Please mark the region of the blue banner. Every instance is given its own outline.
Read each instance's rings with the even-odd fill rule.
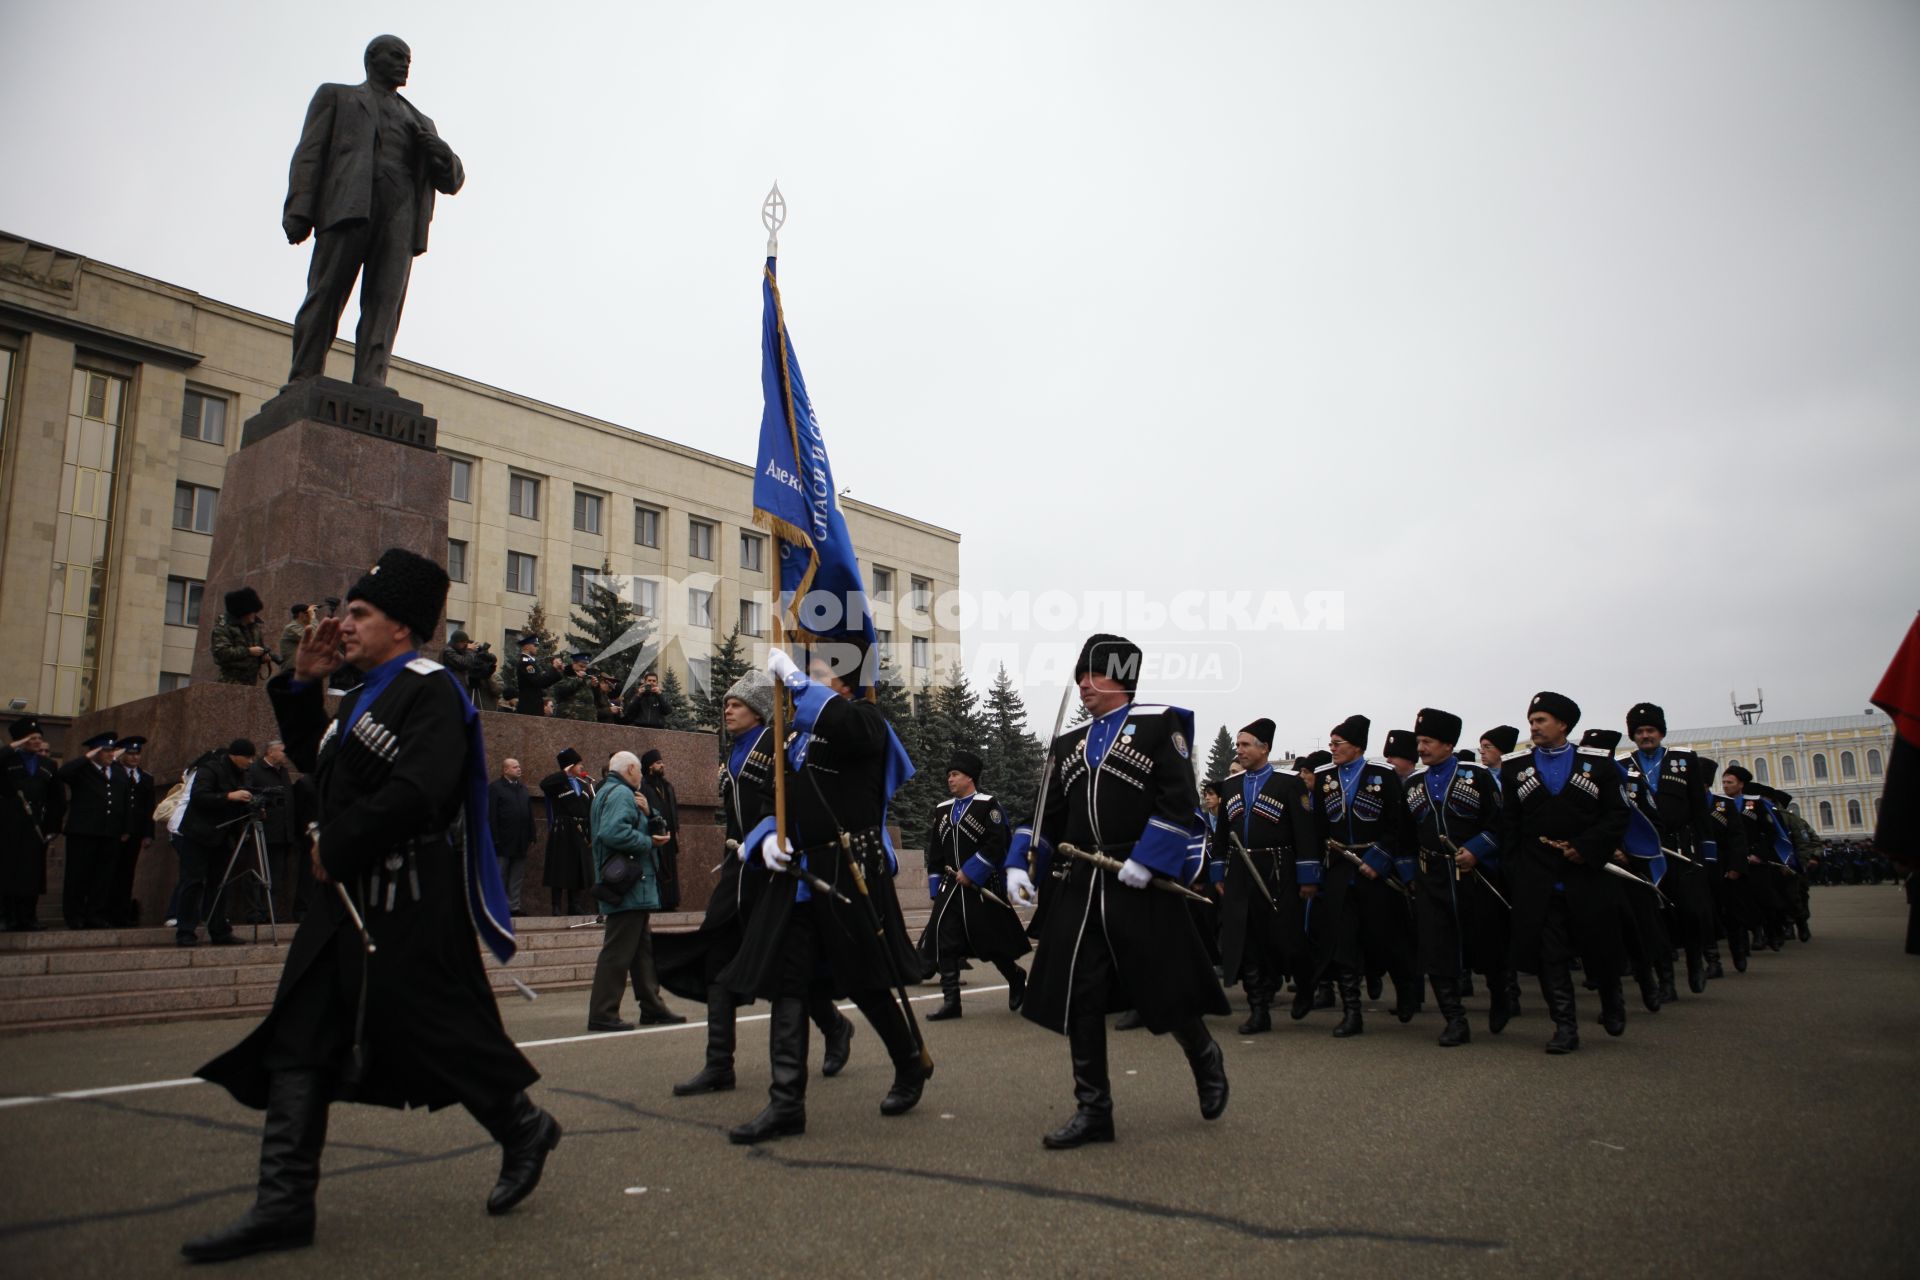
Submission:
[[[773,533],[782,613],[788,625],[831,661],[848,682],[864,690],[872,685],[875,631],[853,544],[837,502],[837,491],[825,445],[783,317],[776,277],[776,258],[767,258],[763,276],[763,410],[753,494],[756,521]]]

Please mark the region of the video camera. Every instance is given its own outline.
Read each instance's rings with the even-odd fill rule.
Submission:
[[[250,792],[249,808],[256,814],[261,813],[268,809],[280,806],[286,803],[288,798],[288,789],[285,785],[264,786]]]

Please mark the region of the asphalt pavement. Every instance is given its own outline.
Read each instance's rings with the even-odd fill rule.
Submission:
[[[1628,1034],[1611,1040],[1597,1027],[1598,1000],[1581,992],[1582,1051],[1560,1059],[1541,1053],[1550,1029],[1530,979],[1519,1018],[1498,1038],[1485,1032],[1485,992],[1472,1002],[1473,1044],[1441,1051],[1432,1008],[1405,1026],[1370,1002],[1364,1036],[1336,1042],[1329,1011],[1251,1039],[1233,1034],[1242,1012],[1211,1024],[1227,1051],[1232,1100],[1222,1120],[1203,1123],[1178,1046],[1140,1031],[1109,1034],[1119,1141],[1072,1152],[1043,1151],[1038,1138],[1072,1111],[1066,1042],[1010,1013],[991,968],[972,970],[963,1019],[928,1028],[937,1071],[916,1111],[890,1120],[877,1111],[892,1072],[860,1016],[850,1065],[838,1078],[810,1080],[807,1134],[752,1149],[728,1145],[724,1133],[765,1103],[765,1006],[743,1011],[737,1092],[676,1100],[669,1086],[699,1068],[705,1039],[701,1023],[586,1037],[584,991],[505,1005],[508,1028],[544,1075],[534,1094],[567,1128],[538,1192],[504,1219],[483,1212],[499,1151],[464,1110],[405,1114],[347,1105],[334,1108],[314,1248],[227,1264],[224,1275],[543,1276],[621,1269],[671,1275],[923,1275],[1678,1276],[1912,1276],[1920,1265],[1912,1192],[1920,1183],[1920,958],[1902,954],[1905,904],[1895,888],[1816,889],[1813,943],[1789,945],[1651,1017],[1630,994]],[[179,1241],[237,1216],[252,1197],[259,1119],[211,1085],[176,1083],[249,1029],[233,1020],[0,1037],[0,1253],[6,1276],[146,1276],[180,1271]],[[938,995],[920,986],[916,1011],[930,1012]]]

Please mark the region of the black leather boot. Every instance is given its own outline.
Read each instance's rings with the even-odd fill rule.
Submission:
[[[1360,981],[1358,974],[1344,971],[1337,977],[1344,1015],[1341,1024],[1330,1033],[1336,1038],[1346,1038],[1359,1035],[1364,1031],[1362,1012]]]
[[[1727,940],[1729,952],[1735,971],[1741,973],[1746,972],[1749,964],[1750,954],[1747,932],[1743,927],[1730,932]]]
[[[1463,970],[1459,978],[1460,983],[1459,994],[1462,999],[1472,998],[1475,993],[1475,986],[1471,970]]]
[[[1410,975],[1393,974],[1392,979],[1396,996],[1394,1012],[1396,1018],[1403,1024],[1410,1023],[1421,1004],[1420,989],[1416,976]]]
[[[1172,1034],[1186,1054],[1195,1078],[1198,1099],[1203,1119],[1211,1121],[1219,1117],[1227,1106],[1229,1088],[1224,1063],[1224,1054],[1200,1018],[1196,1017],[1172,1029]],[[1353,980],[1357,998],[1359,980],[1356,975]]]
[[[202,1262],[229,1260],[260,1252],[310,1246],[313,1239],[320,1154],[325,1142],[330,1086],[326,1073],[315,1071],[283,1071],[271,1075],[262,1139],[257,1202],[235,1222],[219,1231],[187,1241],[181,1253],[191,1261]]]
[[[1811,934],[1808,920],[1803,919],[1795,923],[1796,936],[1800,942],[1807,943],[1811,941]]]
[[[729,1142],[740,1145],[749,1145],[776,1138],[804,1134],[806,1126],[805,1102],[809,1015],[807,1001],[796,997],[781,997],[774,999],[770,1021],[769,1052],[771,1071],[768,1104],[756,1118],[729,1131]]]
[[[1249,1006],[1249,1018],[1236,1029],[1239,1035],[1247,1036],[1269,1032],[1272,1026],[1270,1011],[1270,992],[1248,992]]]
[[[879,1034],[894,1066],[894,1079],[880,1106],[881,1115],[892,1117],[902,1115],[913,1109],[921,1098],[925,1082],[932,1075],[932,1069],[923,1062],[920,1047],[899,1006],[886,989],[874,989],[854,994],[853,999],[863,1014]]]
[[[1724,970],[1719,952],[1718,946],[1714,944],[1709,944],[1702,949],[1706,965],[1705,975],[1708,980],[1724,978]]]
[[[1471,1042],[1470,1030],[1456,979],[1433,975],[1431,982],[1437,1006],[1445,1021],[1444,1029],[1438,1039],[1439,1046],[1445,1048],[1455,1047]]]
[[[1546,1053],[1556,1055],[1570,1053],[1579,1049],[1576,998],[1570,971],[1564,962],[1550,963],[1542,962],[1540,977],[1541,991],[1554,1027],[1554,1034],[1545,1047]]]
[[[1108,1077],[1105,1018],[1101,1013],[1081,1012],[1071,1019],[1068,1029],[1076,1105],[1075,1113],[1064,1126],[1043,1136],[1043,1146],[1050,1149],[1072,1149],[1089,1143],[1113,1141],[1112,1101]]]
[[[1707,979],[1703,952],[1698,947],[1690,947],[1686,952],[1686,972],[1690,992],[1697,994],[1704,992]]]
[[[1522,1016],[1521,999],[1521,989],[1517,970],[1506,970],[1505,974],[1506,988],[1506,1016],[1510,1019]]]
[[[960,1018],[963,1013],[960,992],[960,976],[959,963],[957,959],[943,961],[939,973],[943,999],[941,1007],[925,1016],[928,1022],[941,1021]]]
[[[1312,1009],[1332,1009],[1335,1005],[1333,990],[1335,985],[1331,979],[1321,979],[1314,988]]]
[[[549,1153],[559,1145],[562,1135],[561,1126],[553,1116],[531,1102],[526,1093],[518,1092],[495,1109],[486,1112],[474,1111],[475,1117],[502,1146],[503,1154],[499,1177],[486,1202],[487,1212],[492,1215],[504,1214],[526,1198],[538,1186]]]
[[[1610,975],[1599,982],[1599,995],[1601,1007],[1600,1023],[1609,1036],[1618,1037],[1624,1033],[1626,1026],[1626,1010],[1621,979]],[[1652,1010],[1657,1012],[1657,1000]]]
[[[1027,980],[1026,973],[1015,962],[1009,961],[996,962],[996,966],[1008,985],[1008,1006],[1011,1011],[1017,1012],[1024,1002]]]
[[[688,1080],[674,1084],[672,1091],[675,1096],[691,1096],[705,1093],[731,1091],[736,1085],[734,1066],[735,1036],[735,1004],[732,992],[716,984],[709,987],[707,995],[707,1042],[706,1061],[701,1071]]]
[[[1642,996],[1643,1005],[1649,1013],[1659,1013],[1661,1005],[1660,991],[1652,966],[1642,966],[1634,970],[1634,977]]]
[[[833,1078],[844,1068],[850,1055],[850,1046],[855,1030],[855,1024],[840,1012],[829,994],[822,989],[818,989],[809,997],[808,1009],[811,1019],[822,1032],[824,1049],[822,1068],[822,1077]]]
[[[1657,996],[1661,1006],[1677,1001],[1678,996],[1675,981],[1675,971],[1671,953],[1663,952],[1655,958],[1654,966],[1657,982]]]
[[[1383,985],[1381,976],[1376,974],[1368,974],[1366,981],[1367,998],[1378,1001],[1383,994]]]
[[[1315,1007],[1315,985],[1309,981],[1302,980],[1295,982],[1289,1013],[1291,1019],[1297,1021],[1305,1019]]]
[[[1117,1020],[1114,1026],[1115,1031],[1127,1031],[1144,1028],[1145,1024],[1143,1017],[1137,1009],[1130,1009],[1123,1013]]]
[[[1502,1033],[1514,1014],[1514,975],[1512,971],[1495,970],[1487,975],[1490,1002],[1488,1026],[1489,1032],[1496,1035]]]

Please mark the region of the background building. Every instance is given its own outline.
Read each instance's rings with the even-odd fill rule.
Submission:
[[[1736,763],[1751,770],[1756,780],[1792,794],[1795,808],[1823,838],[1870,838],[1876,823],[1893,739],[1892,721],[1880,714],[1859,715],[1678,730],[1667,735],[1667,746],[1695,750],[1717,762],[1718,769]]]
[[[187,684],[201,615],[242,583],[205,581],[226,461],[239,446],[242,423],[281,388],[289,362],[291,326],[160,281],[0,232],[0,646],[14,657],[0,677],[0,706],[67,717]],[[439,420],[439,445],[452,471],[448,545],[443,552],[453,579],[447,622],[501,649],[538,600],[553,634],[562,638],[585,577],[602,569],[638,579],[634,604],[659,620],[663,663],[697,689],[713,644],[734,628],[763,637],[770,612],[770,544],[751,524],[752,466],[399,359],[389,382]],[[919,687],[959,656],[959,633],[936,625],[932,601],[958,586],[958,533],[842,497],[886,649],[902,678]],[[268,636],[276,636],[292,601],[267,600]],[[351,347],[336,343],[328,373],[350,378]]]

